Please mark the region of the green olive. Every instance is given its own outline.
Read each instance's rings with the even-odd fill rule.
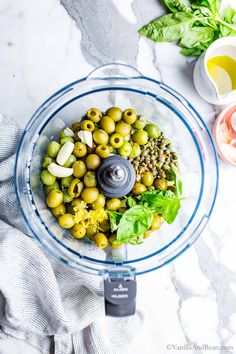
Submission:
[[[45,194],[48,195],[51,191],[56,189],[60,189],[60,187],[58,182],[57,180],[54,184],[50,185],[45,185],[44,188]]]
[[[82,183],[79,179],[75,178],[70,184],[68,188],[68,192],[67,190],[69,196],[73,198],[78,198],[81,193],[84,187],[83,181]]]
[[[81,122],[80,121],[76,121],[78,122],[74,122],[71,126],[71,129],[75,132],[79,130],[80,128]]]
[[[140,116],[134,123],[132,126],[135,130],[141,130],[145,128],[143,127],[145,127],[147,123],[146,119],[142,116]]]
[[[91,225],[87,227],[86,230],[86,236],[91,239],[93,239],[93,237],[98,231],[97,227],[95,225]]]
[[[73,199],[70,195],[69,197],[68,190],[66,189],[64,190],[63,191],[63,202],[66,203],[70,203]]]
[[[158,190],[164,190],[162,191],[166,190],[168,185],[167,180],[162,178],[163,179],[155,179],[154,184],[155,188]]]
[[[116,133],[111,135],[109,143],[112,144],[110,145],[116,149],[122,146],[122,145],[124,141],[123,136],[119,134]]]
[[[116,122],[120,120],[121,120],[122,116],[122,110],[120,108],[116,107],[112,107],[110,108],[106,111],[106,115],[112,118],[114,122]]]
[[[62,215],[58,218],[58,222],[60,226],[60,227],[68,229],[66,228],[72,228],[75,224],[74,218],[72,214],[69,213],[65,213],[67,214]]]
[[[66,208],[64,204],[59,204],[57,207],[51,208],[51,211],[54,216],[58,218],[60,216],[65,214],[66,212]]]
[[[74,146],[73,154],[77,157],[83,157],[87,155],[87,149],[86,145],[81,142],[76,142]]]
[[[121,203],[120,199],[116,198],[112,198],[108,200],[107,199],[106,206],[108,210],[112,210],[114,211],[120,208],[121,207]]]
[[[52,175],[49,171],[45,170],[43,170],[40,175],[42,183],[45,185],[49,186],[54,184],[56,181],[56,177]]]
[[[137,130],[139,131],[135,131],[132,136],[132,140],[139,145],[145,145],[148,141],[148,133],[146,131],[142,130]]]
[[[93,132],[95,128],[95,127],[94,123],[90,120],[83,120],[81,123],[81,129],[85,131],[88,131]]]
[[[81,209],[84,209],[86,205],[86,204],[83,200],[79,198],[76,198],[71,202],[71,206],[76,209],[75,211],[77,211]],[[74,211],[74,209],[72,210]]]
[[[117,123],[115,128],[115,132],[123,136],[123,137],[129,135],[129,134],[131,130],[131,126],[128,124],[122,121],[121,121]]]
[[[110,149],[108,145],[98,145],[95,151],[98,156],[102,158],[107,158],[110,154]]]
[[[139,195],[146,191],[146,189],[145,185],[144,185],[141,183],[137,183],[139,182],[135,183],[134,188],[133,186],[132,193],[135,195]]]
[[[159,229],[162,223],[162,219],[163,220],[161,216],[159,215],[155,215],[152,220],[151,227],[152,231],[155,231]]]
[[[131,135],[129,134],[123,137],[124,141],[130,141],[131,137]]]
[[[109,244],[111,247],[111,248],[115,249],[120,247],[121,245],[121,244],[117,242],[117,236],[114,232],[109,238],[108,241],[109,239]]]
[[[55,162],[55,159],[52,158],[46,155],[44,158],[42,165],[43,168],[47,168],[51,163]]]
[[[138,157],[141,153],[141,149],[139,145],[136,143],[134,143],[132,147],[132,148],[131,152],[129,156],[131,157],[129,158],[134,158]]]
[[[68,142],[74,143],[74,139],[71,137],[64,137],[66,138],[62,138],[60,141],[60,144],[63,145],[67,143]]]
[[[88,119],[89,118],[92,122],[97,123],[99,122],[102,116],[102,112],[96,108],[91,108],[87,111],[86,115]]]
[[[108,220],[105,220],[99,224],[99,229],[104,232],[108,232],[110,229],[110,224]]]
[[[103,233],[96,233],[94,237],[94,241],[97,247],[104,249],[105,248],[108,246],[108,240],[105,234]]]
[[[76,161],[76,157],[72,154],[71,154],[64,165],[62,166],[70,168],[74,163]]]
[[[144,129],[148,134],[149,137],[152,138],[156,139],[157,138],[160,136],[161,132],[158,126],[154,124],[150,123],[148,123],[145,127]]]
[[[122,156],[127,157],[129,156],[132,150],[132,147],[130,143],[126,141],[124,141],[123,145],[121,147],[117,149],[118,153]]]
[[[47,155],[50,157],[55,158],[57,155],[61,147],[61,146],[58,142],[54,141],[52,141],[48,146],[47,151]]]
[[[100,122],[100,124],[101,128],[109,134],[113,133],[115,130],[115,124],[112,118],[108,116],[103,116]]]
[[[125,122],[129,124],[133,124],[136,121],[137,117],[136,111],[133,109],[129,109],[131,108],[127,109],[123,112],[123,116],[122,117]]]
[[[143,174],[141,179],[143,184],[147,187],[148,187],[152,186],[154,179],[154,178],[153,174],[149,171],[148,171]]]
[[[88,145],[87,150],[88,154],[90,154],[94,152],[97,146],[94,142],[93,143],[92,147],[89,147]]]
[[[109,140],[109,136],[108,136],[107,132],[101,129],[96,129],[93,133],[93,140],[94,140],[96,144],[101,145],[107,144]]]
[[[88,171],[85,175],[83,180],[86,187],[96,187],[97,184],[96,173],[92,171]]]
[[[65,177],[61,178],[61,186],[65,188],[68,188],[73,179],[73,176],[67,176],[69,177]]]
[[[103,194],[99,194],[97,199],[92,203],[92,208],[96,210],[104,208],[105,204],[105,198]]]
[[[144,239],[149,237],[151,233],[151,230],[146,230],[148,231],[144,232],[143,237]]]
[[[73,175],[78,178],[82,178],[85,174],[87,170],[86,167],[85,162],[83,161],[77,161],[73,164],[72,168],[73,166]]]
[[[87,203],[92,203],[98,198],[99,192],[97,188],[95,187],[88,187],[84,188],[81,194],[82,199]]]
[[[81,140],[79,136],[79,130],[75,132],[74,135],[74,140],[77,141],[81,141]]]
[[[51,208],[54,208],[58,206],[62,203],[63,199],[63,195],[62,191],[58,190],[52,190],[48,195],[46,199],[46,201],[47,205]]]
[[[86,157],[86,165],[88,170],[93,170],[97,169],[100,165],[100,161],[101,161],[99,156],[95,154],[91,154]]]
[[[72,235],[77,238],[81,238],[85,236],[86,232],[86,228],[80,223],[78,223],[74,225],[71,231]]]

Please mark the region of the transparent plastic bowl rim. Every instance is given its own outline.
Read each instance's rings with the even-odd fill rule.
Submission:
[[[45,246],[45,245],[37,234],[36,234],[28,221],[26,216],[21,205],[18,189],[17,183],[16,178],[17,180],[16,168],[17,170],[17,161],[20,150],[24,137],[31,125],[38,116],[45,106],[48,106],[48,104],[53,102],[55,98],[58,99],[62,93],[68,92],[72,86],[84,81],[91,77],[93,73],[108,67],[110,66],[112,67],[117,65],[126,69],[130,69],[136,73],[135,77],[131,76],[127,77],[119,76],[114,77],[116,79],[122,78],[123,79],[132,79],[132,78],[148,80],[158,85],[163,89],[169,93],[175,98],[187,107],[189,107],[197,116],[201,123],[204,127],[207,133],[212,146],[214,152],[214,156],[216,164],[216,186],[214,195],[211,207],[208,213],[208,219],[204,226],[204,229],[208,222],[215,204],[216,199],[218,191],[219,173],[219,169],[218,158],[214,142],[211,134],[207,126],[200,115],[187,99],[174,89],[171,87],[159,81],[143,75],[135,68],[129,65],[121,63],[112,63],[110,64],[106,64],[94,69],[86,76],[78,80],[74,81],[63,87],[57,91],[41,104],[40,106],[31,117],[27,125],[26,126],[19,143],[16,155],[15,171],[14,176],[14,181],[16,194],[18,203],[20,207],[21,212],[26,223],[37,240],[46,248],[48,252],[55,256],[55,255],[50,248]],[[180,250],[177,254],[170,258],[162,264],[158,266],[144,271],[136,274],[143,274],[157,269],[171,262],[175,259],[180,255],[185,252],[190,245],[188,243],[184,248]],[[70,249],[71,252],[77,255],[82,259],[90,261],[94,261],[89,257],[83,256],[76,252]],[[156,252],[142,258],[144,260],[153,256],[157,253]],[[101,261],[98,263],[109,264],[113,264],[113,262]],[[200,235],[200,231],[191,244],[191,245],[197,240]],[[58,240],[54,238],[64,247],[68,250],[68,248]],[[68,264],[63,258],[59,258],[65,263]],[[132,262],[127,262],[123,265],[125,266]],[[121,266],[124,264],[116,264]],[[108,79],[103,77],[101,79]],[[136,269],[132,267],[133,271]],[[176,239],[171,242],[172,244]],[[138,72],[139,76],[136,76]],[[112,77],[108,77],[111,79]]]

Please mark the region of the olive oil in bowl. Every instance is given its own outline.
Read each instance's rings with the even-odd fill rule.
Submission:
[[[220,56],[215,56],[208,59],[207,64],[207,69],[212,80],[213,80],[217,87],[219,94],[223,95],[228,93],[233,90],[236,90],[236,60],[231,57],[227,55],[218,55]]]

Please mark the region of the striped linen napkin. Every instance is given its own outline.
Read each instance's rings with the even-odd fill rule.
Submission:
[[[129,344],[135,339],[143,322],[143,315],[138,310],[135,316],[117,319],[104,316],[103,283],[99,277],[82,273],[65,265],[61,262],[51,257],[31,236],[23,220],[17,204],[13,181],[15,157],[15,152],[21,133],[15,121],[0,117],[0,264],[0,338],[4,339],[10,336],[25,340],[45,354],[110,354],[127,353]]]

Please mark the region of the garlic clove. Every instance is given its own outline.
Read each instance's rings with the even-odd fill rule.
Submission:
[[[73,130],[68,127],[66,127],[63,131],[64,134],[68,137],[74,137],[74,133]]]
[[[70,156],[73,151],[74,147],[74,144],[72,142],[68,142],[64,144],[59,151],[57,156],[56,161],[59,165],[64,165]]]
[[[48,167],[48,171],[54,176],[59,178],[71,176],[73,173],[73,168],[68,168],[58,165],[55,163],[51,163]]]
[[[82,142],[83,143],[87,145],[92,148],[93,144],[93,142],[92,133],[90,131],[86,131],[82,130],[78,132],[78,136]]]

